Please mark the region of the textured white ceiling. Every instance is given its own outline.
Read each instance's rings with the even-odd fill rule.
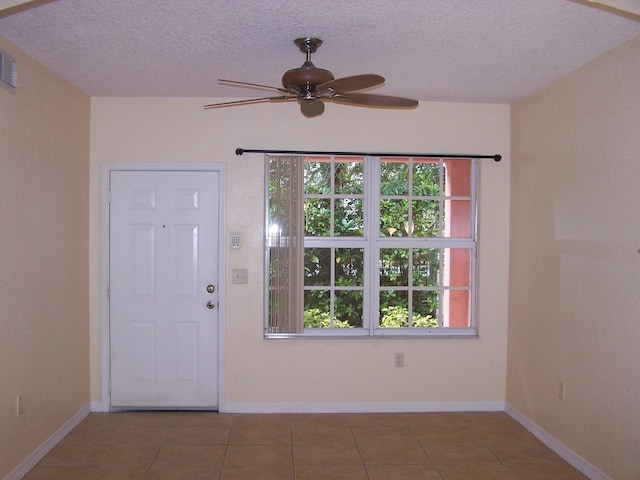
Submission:
[[[284,71],[301,66],[305,57],[292,42],[295,37],[318,36],[325,42],[311,58],[316,66],[331,70],[336,77],[375,72],[387,80],[375,93],[435,101],[508,103],[518,99],[639,34],[640,22],[574,1],[562,0],[319,0],[58,0],[0,17],[0,33],[91,96],[150,96],[261,97],[269,92],[218,84],[217,77],[277,86]]]

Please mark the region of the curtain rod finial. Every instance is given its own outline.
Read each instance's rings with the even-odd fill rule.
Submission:
[[[236,155],[239,156],[243,155],[244,151],[242,148],[237,148],[235,151]]]
[[[500,162],[502,158],[502,156],[498,154],[497,153],[494,157],[494,161],[496,162]]]

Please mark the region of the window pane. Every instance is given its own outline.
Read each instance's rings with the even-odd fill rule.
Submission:
[[[306,290],[304,293],[304,328],[329,328],[331,323],[330,308],[330,290]]]
[[[364,286],[364,249],[360,248],[336,248],[335,261],[336,265],[335,272],[335,284],[338,286]]]
[[[467,238],[471,237],[471,200],[447,200],[445,203],[445,230],[444,235],[447,237],[452,237]]]
[[[294,234],[296,225],[297,225],[296,218],[292,218],[292,212],[290,205],[295,197],[295,195],[288,195],[285,193],[281,193],[278,195],[271,195],[269,198],[268,210],[269,218],[269,235],[279,235],[290,236]]]
[[[305,236],[311,236],[322,237],[331,235],[331,214],[330,199],[306,199],[304,207],[305,219]]]
[[[329,286],[331,278],[331,249],[327,248],[306,248],[304,252],[304,286]]]
[[[422,324],[429,326],[438,326],[437,319],[439,308],[439,292],[434,290],[422,291],[413,291],[413,314],[414,318],[412,323],[416,326],[423,326]]]
[[[409,204],[407,200],[380,200],[380,237],[407,237],[409,229]]]
[[[444,326],[450,327],[463,328],[470,326],[471,311],[470,290],[444,290],[444,305],[446,308],[443,314],[443,320]]]
[[[440,258],[440,249],[413,249],[413,260],[412,285],[417,286],[438,286],[439,282]]]
[[[446,181],[446,196],[471,196],[471,178],[472,164],[471,160],[465,159],[449,159],[444,161],[445,169],[446,173],[445,177]]]
[[[408,326],[408,291],[385,290],[380,292],[380,299],[379,322],[380,327],[385,328],[399,328]]]
[[[435,200],[414,200],[412,203],[412,222],[413,220],[412,236],[417,237],[437,237],[440,233],[440,222],[439,201]]]
[[[328,161],[304,161],[304,194],[329,194],[331,190],[330,176],[331,166]]]
[[[335,162],[335,194],[362,194],[364,190],[364,176],[363,167],[364,163],[362,158],[348,162]]]
[[[413,182],[412,191],[414,196],[440,196],[440,162],[432,160],[421,161],[419,160],[414,160],[413,169]]]
[[[408,195],[409,191],[409,173],[408,160],[385,160],[381,162],[380,193],[383,195]]]
[[[334,230],[335,236],[362,236],[364,232],[364,203],[362,198],[341,198],[335,200],[335,215]]]
[[[471,249],[460,249],[444,249],[444,261],[445,267],[443,285],[448,286],[471,286]]]
[[[334,327],[339,328],[351,328],[355,327],[360,328],[363,326],[363,292],[359,290],[337,290],[335,297],[335,316]]]
[[[409,249],[380,249],[380,286],[408,286],[409,260]]]
[[[282,159],[274,158],[269,158],[269,194],[279,195],[284,192],[290,192],[297,183],[297,159],[294,157],[283,157]]]

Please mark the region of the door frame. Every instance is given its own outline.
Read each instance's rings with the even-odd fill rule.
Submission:
[[[226,412],[225,370],[226,290],[226,164],[222,163],[104,163],[101,168],[100,229],[100,264],[99,268],[100,316],[100,354],[101,376],[100,382],[101,390],[101,407],[93,411],[111,412],[110,377],[110,313],[109,284],[110,264],[109,259],[110,245],[109,240],[110,216],[109,179],[112,171],[158,171],[177,172],[186,171],[217,172],[219,176],[218,194],[219,198],[218,259],[218,292],[219,296],[217,354],[218,382],[218,412]]]

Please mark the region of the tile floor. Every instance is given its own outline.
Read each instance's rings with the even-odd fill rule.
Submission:
[[[561,459],[505,413],[293,414],[255,415],[194,412],[126,412],[120,413],[91,414],[25,476],[26,480],[56,479],[73,480],[114,479],[247,480],[463,480],[583,480],[587,478]]]

